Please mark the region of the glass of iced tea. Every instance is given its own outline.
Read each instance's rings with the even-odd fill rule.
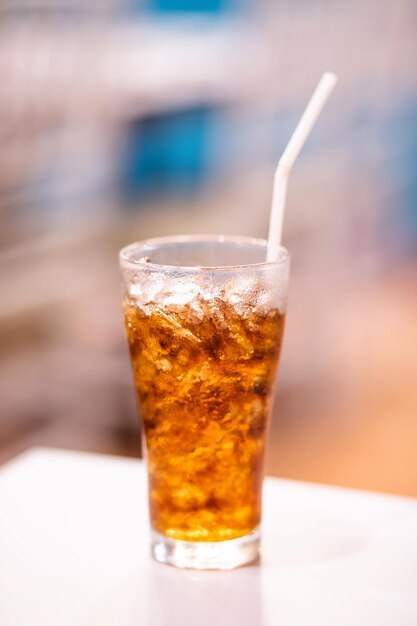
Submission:
[[[152,533],[152,552],[155,559],[180,567],[203,569],[228,569],[253,561],[259,554],[264,456],[284,324],[289,274],[289,254],[281,247],[277,262],[266,263],[267,241],[243,237],[195,236],[152,239],[127,246],[120,253],[123,288],[123,301],[126,329],[143,428],[148,471],[150,518]]]

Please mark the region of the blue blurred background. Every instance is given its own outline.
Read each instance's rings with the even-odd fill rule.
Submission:
[[[119,301],[118,250],[124,243],[152,236],[188,233],[218,233],[266,236],[274,167],[323,70],[337,72],[339,84],[292,172],[283,238],[292,255],[293,269],[287,328],[269,448],[269,474],[417,495],[417,280],[417,5],[411,0],[371,0],[295,2],[266,0],[94,0],[79,2],[22,0],[0,5],[0,283],[0,461],[6,460],[29,446],[41,444],[139,456],[139,432]]]

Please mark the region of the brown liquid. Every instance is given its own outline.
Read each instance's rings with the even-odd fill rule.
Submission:
[[[242,316],[229,304],[218,298],[199,303],[204,315],[197,316],[190,305],[161,306],[150,304],[145,311],[130,304],[125,305],[126,326],[136,385],[142,411],[148,459],[151,526],[157,531],[172,538],[190,541],[216,541],[233,539],[247,534],[259,525],[261,513],[261,494],[265,438],[282,335],[284,318],[276,308],[264,315],[249,309]]]

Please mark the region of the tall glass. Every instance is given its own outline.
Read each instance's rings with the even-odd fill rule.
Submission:
[[[152,239],[127,246],[120,253],[123,287],[123,301],[126,329],[143,427],[148,469],[150,517],[152,532],[152,553],[157,560],[178,566],[201,569],[229,569],[254,560],[259,551],[264,454],[283,332],[289,274],[289,254],[281,247],[278,261],[265,263],[267,242],[263,240],[239,237],[202,236]]]

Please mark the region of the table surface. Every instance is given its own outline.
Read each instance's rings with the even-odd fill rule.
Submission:
[[[308,626],[417,626],[417,500],[268,478],[265,483],[262,557],[260,563],[229,572],[193,572],[155,563],[149,556],[145,468],[140,461],[91,454],[39,448],[28,451],[0,470],[0,626],[137,626],[141,625],[206,626]]]

